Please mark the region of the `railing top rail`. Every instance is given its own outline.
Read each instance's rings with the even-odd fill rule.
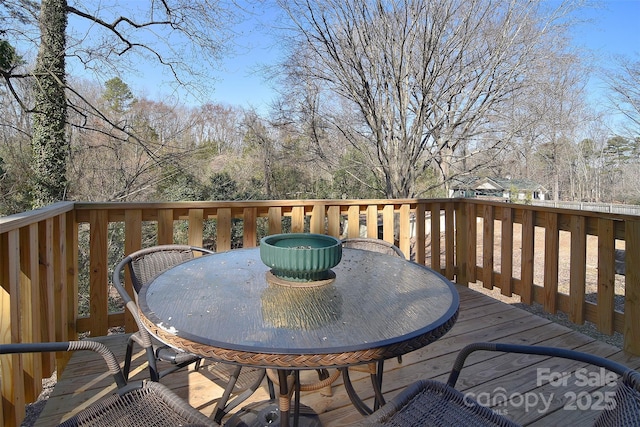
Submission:
[[[323,205],[339,205],[343,206],[362,205],[395,205],[425,203],[451,203],[460,199],[442,198],[444,199],[352,199],[348,200],[340,199],[314,199],[280,200],[207,201],[167,202],[76,202],[75,208],[79,210],[104,209],[146,209],[199,208],[236,207],[236,208],[247,207],[266,207],[279,206],[283,207]]]
[[[549,212],[587,217],[615,219],[623,221],[632,220],[638,220],[638,216],[636,215],[584,210],[565,207],[558,207],[544,206],[535,204],[527,204],[515,203],[491,200],[468,198],[459,198],[454,200],[461,202],[469,203],[479,205],[487,205],[505,207],[511,207],[517,209],[528,210],[540,212]]]
[[[604,217],[623,221],[628,220],[638,220],[637,216],[631,215],[555,207],[546,207],[538,205],[515,204],[501,201],[481,200],[466,198],[444,198],[440,199],[354,199],[347,200],[339,199],[270,200],[216,201],[162,202],[58,202],[43,208],[16,214],[0,218],[0,234],[74,210],[85,210],[103,209],[110,210],[133,209],[205,209],[229,207],[233,208],[256,207],[260,208],[326,205],[331,206],[393,205],[399,206],[409,204],[413,205],[425,203],[427,204],[440,203],[446,204],[463,202],[480,205],[489,205],[544,212],[551,212],[589,217],[600,218]]]
[[[0,233],[4,233],[59,215],[74,210],[75,202],[58,202],[42,208],[15,214],[3,217],[0,217]]]

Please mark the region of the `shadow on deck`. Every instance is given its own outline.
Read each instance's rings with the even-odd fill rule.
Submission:
[[[590,425],[599,412],[596,408],[607,402],[602,400],[614,387],[605,384],[598,368],[592,367],[580,372],[588,374],[590,385],[581,387],[581,377],[575,375],[575,371],[586,366],[578,362],[536,356],[479,352],[471,356],[458,381],[457,388],[492,406],[494,397],[507,396],[513,398],[505,406],[493,407],[520,424],[537,426],[560,425]],[[572,330],[464,287],[458,287],[461,299],[461,308],[458,321],[449,333],[433,344],[404,356],[401,365],[395,359],[385,362],[383,391],[387,400],[419,378],[430,378],[445,381],[458,351],[467,344],[480,341],[496,341],[519,344],[533,344],[573,349],[612,359],[636,369],[640,369],[640,357],[629,356],[618,348]],[[79,409],[105,396],[115,389],[102,361],[90,352],[79,352],[72,357],[63,375],[59,380],[36,425],[45,426],[53,425],[70,416],[74,408]],[[210,416],[223,390],[207,378],[208,372],[206,367],[200,370],[176,373],[164,378],[162,382],[172,388],[192,405]],[[322,396],[319,391],[302,393],[301,402],[318,412],[324,426],[344,426],[360,421],[362,417],[350,403],[340,379],[334,384],[332,396]],[[370,405],[373,397],[368,376],[354,372],[351,376],[356,389]],[[538,368],[550,373],[572,373],[566,379],[566,385],[552,385],[547,382],[537,387]],[[99,338],[122,360],[126,341],[126,334]],[[135,359],[135,377],[143,378],[146,373],[143,354],[139,352]],[[245,404],[269,398],[266,383]],[[302,374],[314,379],[315,371],[309,371]]]

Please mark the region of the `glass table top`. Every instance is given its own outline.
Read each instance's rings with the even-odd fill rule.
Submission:
[[[332,269],[336,279],[322,286],[305,288],[283,286],[267,281],[269,268],[261,262],[258,248],[234,250],[197,258],[179,265],[163,273],[141,289],[139,296],[140,312],[166,336],[173,336],[207,346],[242,352],[294,355],[335,354],[388,346],[412,340],[438,330],[447,331],[455,319],[459,305],[458,295],[452,283],[439,274],[425,267],[398,257],[367,251],[345,248],[341,262]]]

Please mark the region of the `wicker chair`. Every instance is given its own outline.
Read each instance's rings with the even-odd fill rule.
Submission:
[[[125,257],[116,267],[113,274],[113,283],[137,324],[138,330],[129,336],[123,370],[126,379],[129,375],[134,344],[136,343],[145,349],[149,365],[150,377],[152,381],[159,381],[163,376],[195,362],[198,368],[202,359],[195,355],[179,351],[165,345],[158,345],[140,322],[137,305],[137,295],[142,286],[153,280],[157,275],[178,264],[193,258],[195,253],[208,254],[214,253],[206,249],[182,245],[162,245],[140,250]],[[129,295],[122,283],[124,268],[128,266],[133,286],[135,302]],[[158,370],[158,361],[168,362],[170,367],[162,371]]]
[[[136,322],[138,330],[130,336],[127,345],[123,370],[124,377],[128,379],[135,342],[146,350],[151,381],[158,381],[166,375],[194,363],[198,370],[202,360],[199,356],[184,352],[159,343],[153,338],[142,324],[138,314],[137,299],[138,293],[143,286],[151,281],[159,274],[180,263],[193,259],[196,253],[207,255],[215,252],[206,249],[185,245],[161,245],[139,250],[125,257],[116,267],[113,274],[113,283]],[[219,423],[228,412],[250,396],[260,385],[265,377],[265,369],[242,368],[223,363],[213,362],[208,365],[208,371],[214,376],[213,381],[225,389],[223,396],[218,402],[215,412],[215,420]],[[135,302],[129,295],[122,284],[125,267],[129,270],[133,286]],[[161,371],[158,368],[158,362],[167,362],[169,367]],[[230,395],[235,393],[235,398],[229,402]]]
[[[365,250],[399,256],[400,257],[405,258],[404,253],[396,246],[381,239],[367,238],[347,238],[342,240],[342,246],[346,248],[360,249]]]
[[[104,359],[117,386],[117,392],[89,406],[59,425],[66,427],[85,426],[102,426],[106,427],[121,426],[135,427],[188,425],[193,426],[215,426],[214,422],[191,406],[161,383],[146,380],[128,384],[113,353],[101,343],[88,340],[65,342],[4,344],[0,346],[0,354],[71,351],[88,350],[99,353]]]
[[[576,351],[548,347],[491,343],[476,343],[464,347],[458,355],[446,384],[431,380],[421,380],[412,384],[381,408],[366,418],[360,426],[418,426],[422,425],[453,426],[495,426],[510,427],[518,425],[505,417],[482,405],[454,388],[466,359],[472,352],[480,350],[539,355],[570,359],[604,368],[621,376],[615,394],[615,404],[603,410],[595,421],[594,426],[602,427],[621,426],[640,426],[640,374],[630,368],[607,359]]]

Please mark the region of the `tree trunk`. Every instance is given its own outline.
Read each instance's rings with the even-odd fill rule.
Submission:
[[[33,120],[32,146],[33,158],[33,207],[37,208],[64,199],[67,186],[66,165],[68,148],[65,136],[66,110],[65,81],[65,49],[67,18],[67,0],[43,0],[41,4],[40,17],[41,42],[34,71],[35,81],[35,112]]]

